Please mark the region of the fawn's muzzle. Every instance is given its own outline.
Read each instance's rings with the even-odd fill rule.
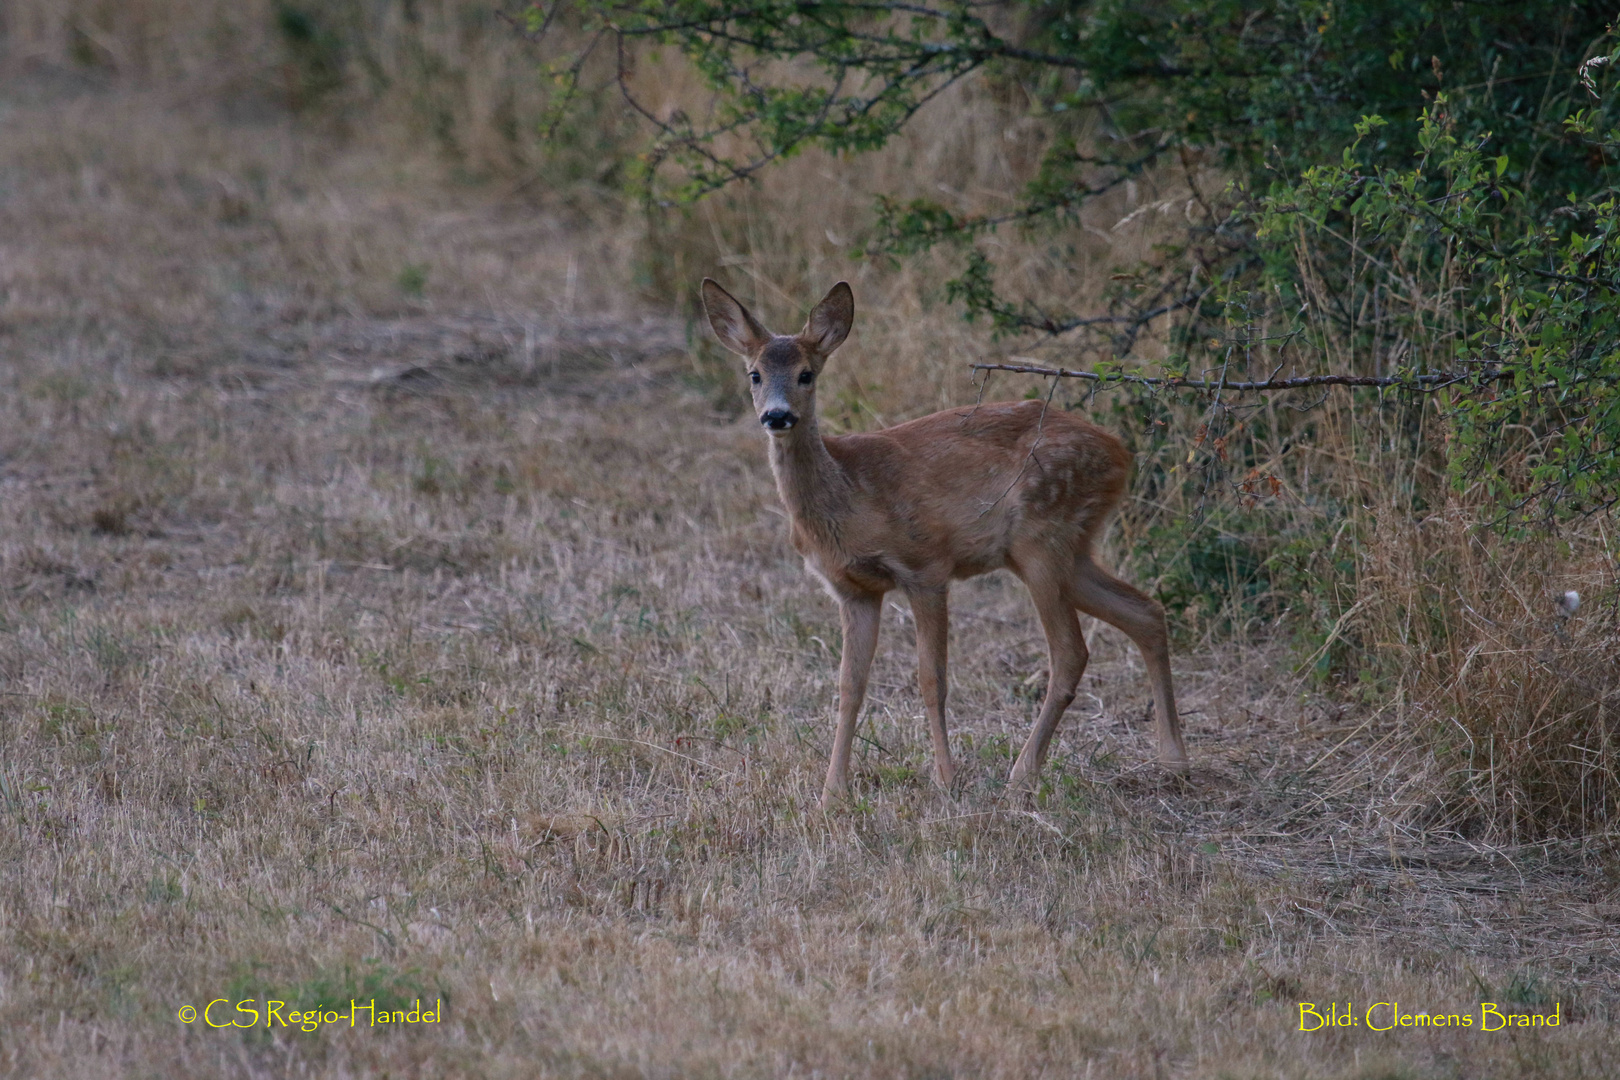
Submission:
[[[789,410],[783,409],[773,409],[762,414],[760,419],[763,426],[773,432],[784,432],[792,428],[796,423],[798,418]]]

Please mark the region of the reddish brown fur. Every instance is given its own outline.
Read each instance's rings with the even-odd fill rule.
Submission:
[[[1084,552],[1123,492],[1130,457],[1116,437],[1060,410],[1044,410],[1041,402],[996,403],[945,411],[874,433],[823,437],[827,452],[848,477],[864,512],[853,516],[843,542],[824,552],[814,544],[812,526],[795,518],[794,542],[801,554],[822,559],[821,573],[836,581],[854,559],[881,557],[888,571],[881,581],[860,584],[867,588],[938,588],[950,581],[1012,566],[1012,552],[1021,545],[1038,544]]]
[[[1088,656],[1075,613],[1081,610],[1119,627],[1141,647],[1153,683],[1160,760],[1181,771],[1187,760],[1174,703],[1163,611],[1157,603],[1095,565],[1091,549],[1124,491],[1130,458],[1119,439],[1101,428],[1036,401],[994,403],[948,410],[873,433],[822,437],[815,426],[814,384],[827,357],[844,340],[853,319],[853,298],[846,284],[834,286],[797,337],[771,336],[742,305],[712,281],[704,280],[704,298],[711,324],[724,344],[748,359],[756,409],[772,434],[771,463],[781,497],[790,514],[793,544],[840,603],[844,632],[838,724],[823,802],[845,792],[853,734],[876,641],[883,594],[894,588],[907,593],[917,623],[920,689],[929,713],[939,780],[948,786],[954,775],[945,725],[947,596],[950,581],[1006,567],[1028,585],[1048,638],[1052,671],[1042,712],[1012,771],[1011,782],[1028,783],[1037,775],[1058,722],[1074,695]]]

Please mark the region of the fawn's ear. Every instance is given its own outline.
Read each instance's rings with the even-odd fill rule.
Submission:
[[[744,306],[712,279],[704,278],[702,285],[702,298],[711,327],[722,344],[734,353],[751,358],[770,340],[771,335],[748,311]]]
[[[817,367],[845,340],[851,328],[854,315],[854,303],[851,287],[845,282],[841,281],[834,285],[811,313],[798,339],[817,356]]]

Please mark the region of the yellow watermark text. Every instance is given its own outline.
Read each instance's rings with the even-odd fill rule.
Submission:
[[[421,999],[415,1000],[411,1009],[390,1009],[378,1006],[374,998],[362,1003],[354,999],[343,1009],[317,1008],[291,1008],[288,1002],[268,998],[261,1004],[258,999],[233,1000],[220,997],[209,1002],[200,1009],[190,1004],[182,1005],[176,1015],[182,1023],[191,1024],[200,1021],[208,1028],[294,1028],[308,1032],[325,1027],[346,1026],[351,1028],[361,1026],[374,1027],[441,1023],[443,1018],[443,1000],[437,998],[432,1009],[423,1008]]]
[[[1523,1013],[1511,1011],[1499,1003],[1480,1002],[1475,1010],[1453,1012],[1403,1009],[1399,1002],[1379,1001],[1359,1011],[1352,1001],[1323,1003],[1298,1002],[1300,1032],[1308,1033],[1336,1029],[1359,1028],[1379,1032],[1419,1028],[1463,1028],[1487,1033],[1541,1027],[1561,1027],[1561,1003],[1555,1003],[1552,1013]]]

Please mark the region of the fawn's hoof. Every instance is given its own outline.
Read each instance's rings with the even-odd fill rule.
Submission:
[[[1160,754],[1159,759],[1159,765],[1167,771],[1182,777],[1189,775],[1190,771],[1190,762],[1185,752],[1175,752],[1168,754]]]
[[[1006,789],[1009,793],[1024,792],[1032,792],[1036,789],[1039,779],[1039,769],[1027,767],[1021,762],[1016,762],[1007,780]]]

